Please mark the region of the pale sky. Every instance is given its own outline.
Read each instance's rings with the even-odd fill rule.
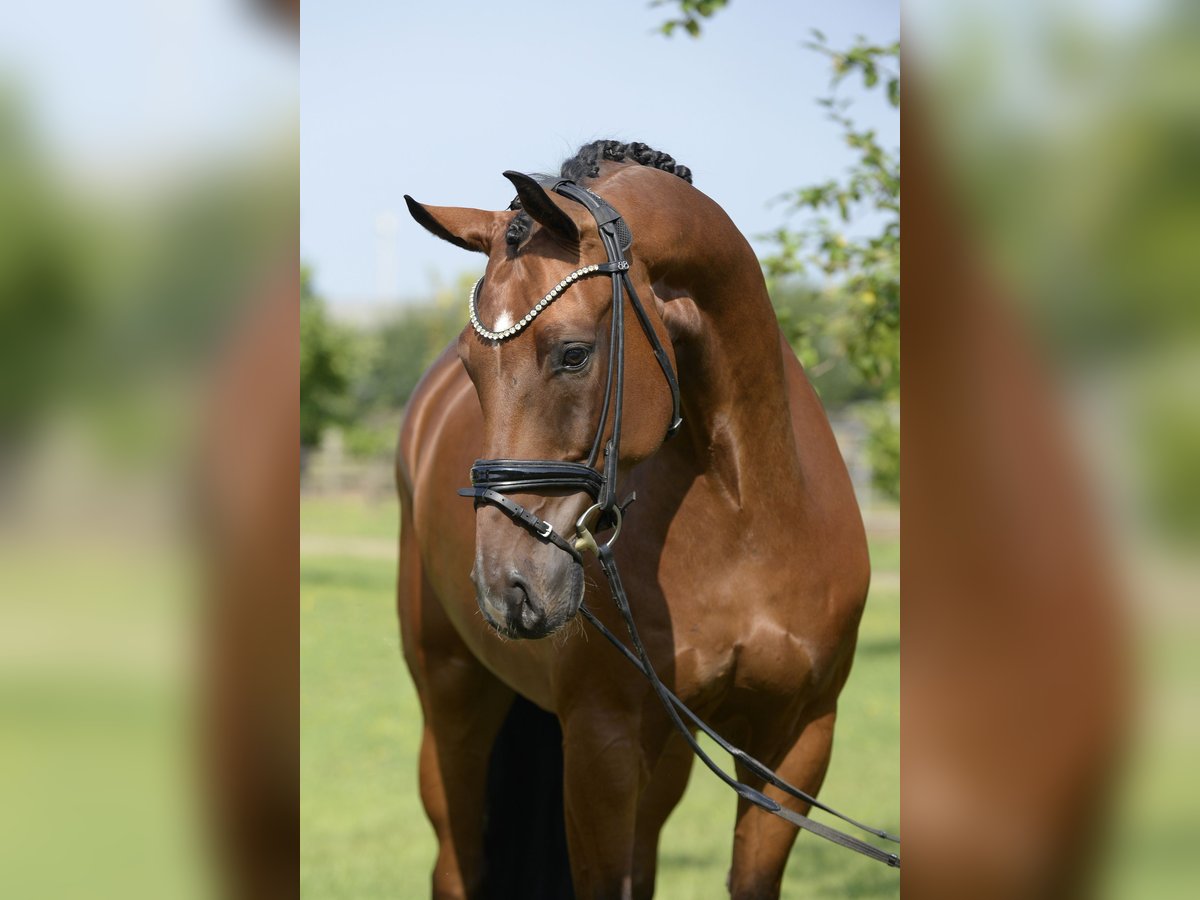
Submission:
[[[150,175],[195,168],[200,163],[261,145],[264,139],[292,129],[298,103],[298,56],[294,35],[254,10],[248,0],[111,0],[101,3],[42,0],[35,3],[8,4],[0,32],[0,89],[12,91],[21,101],[40,144],[46,147],[55,165],[73,177],[146,181]]]
[[[514,193],[502,170],[552,171],[582,143],[599,137],[646,142],[692,168],[696,186],[720,203],[749,238],[780,225],[784,210],[769,203],[784,190],[838,175],[853,158],[815,100],[828,89],[829,61],[803,46],[812,27],[823,31],[834,48],[847,47],[858,34],[884,44],[899,35],[899,5],[888,0],[842,0],[836,3],[736,0],[709,22],[701,39],[660,36],[656,29],[674,7],[651,7],[649,0],[484,2],[343,2],[305,3],[302,23],[301,254],[314,269],[317,289],[334,304],[348,308],[397,299],[424,299],[435,283],[451,283],[461,272],[481,270],[483,258],[436,240],[409,218],[402,195],[437,204],[503,209]],[[855,107],[858,121],[878,126],[885,146],[899,146],[898,116],[875,96]],[[845,93],[858,95],[857,84],[846,83]]]

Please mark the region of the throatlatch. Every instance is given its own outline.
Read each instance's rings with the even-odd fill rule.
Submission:
[[[683,716],[763,781],[880,839],[899,843],[899,838],[848,817],[785,781],[768,767],[721,737],[666,687],[653,668],[637,630],[612,551],[626,509],[635,495],[618,504],[615,496],[621,431],[624,378],[624,291],[653,350],[672,393],[673,415],[667,430],[668,439],[682,424],[679,386],[673,367],[632,284],[625,254],[632,244],[633,235],[621,215],[599,196],[570,180],[534,176],[544,187],[583,205],[595,218],[609,261],[579,268],[551,290],[524,318],[502,332],[489,331],[479,320],[475,303],[484,279],[477,281],[470,294],[471,325],[485,340],[504,341],[516,335],[574,282],[598,273],[612,276],[611,336],[604,398],[597,430],[586,463],[549,460],[479,459],[471,468],[472,486],[457,493],[497,507],[542,540],[554,544],[582,564],[582,552],[595,552],[634,647],[632,651],[583,604],[579,612],[646,677],[674,726],[705,765],[744,799],[800,828],[898,869],[900,857],[787,808],[760,791],[741,782],[718,766],[698,744]],[[586,492],[595,502],[577,519],[574,539],[562,537],[555,528],[504,494],[548,491]],[[606,542],[598,542],[592,532],[611,527],[612,533]],[[603,442],[611,407],[613,420],[611,438]],[[600,472],[595,468],[603,443],[604,457]]]

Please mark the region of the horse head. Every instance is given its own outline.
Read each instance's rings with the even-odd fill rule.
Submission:
[[[599,470],[595,483],[605,487],[587,492],[569,484],[518,485],[477,504],[475,557],[472,575],[482,616],[499,632],[509,637],[538,638],[555,632],[576,616],[584,596],[583,561],[571,542],[581,517],[596,505],[597,492],[610,497],[618,478],[658,448],[673,417],[673,376],[670,344],[647,262],[636,255],[626,256],[618,273],[600,231],[603,217],[518,172],[504,173],[518,190],[514,208],[503,212],[427,206],[405,197],[415,221],[440,238],[488,257],[484,276],[471,292],[471,321],[458,337],[457,352],[475,388],[483,415],[483,463],[573,463],[577,478],[585,466]],[[649,340],[623,340],[631,321],[639,321]],[[655,299],[644,308],[628,294]],[[619,420],[619,440],[611,440]],[[629,230],[620,232],[627,245]]]

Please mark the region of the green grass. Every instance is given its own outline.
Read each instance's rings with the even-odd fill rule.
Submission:
[[[390,494],[384,497],[368,499],[355,496],[337,495],[333,496],[304,496],[300,505],[300,534],[323,537],[369,537],[394,539],[398,534],[399,513],[396,498]]]
[[[307,553],[302,560],[301,617],[301,889],[305,898],[403,898],[427,896],[435,844],[417,794],[417,754],[420,726],[419,706],[400,653],[394,602],[395,560]],[[843,810],[887,829],[899,828],[899,594],[894,590],[876,589],[863,620],[855,668],[841,703],[833,761],[822,797]],[[708,898],[725,896],[735,804],[732,793],[697,763],[686,795],[664,829],[660,851],[659,898]],[[899,896],[898,873],[810,835],[799,836],[783,887],[786,898]],[[300,507],[303,535],[392,539],[396,520],[394,505],[350,499],[304,499]],[[898,558],[898,538],[872,542],[889,565]],[[876,571],[888,570],[877,560]]]
[[[301,563],[301,884],[304,897],[419,897],[428,894],[428,876],[435,845],[417,795],[417,747],[421,730],[418,702],[401,657],[394,606],[395,564],[381,560],[306,558]]]
[[[1195,898],[1200,880],[1200,858],[1194,850],[1194,836],[1200,833],[1200,783],[1195,772],[1200,753],[1200,666],[1200,621],[1193,610],[1177,609],[1144,614],[1136,643],[1140,675],[1138,721],[1111,831],[1112,843],[1101,867],[1104,898],[1151,897],[1160,900]]]

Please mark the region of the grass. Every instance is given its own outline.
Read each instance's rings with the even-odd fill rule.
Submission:
[[[398,509],[394,497],[370,499],[353,496],[304,496],[300,506],[300,522],[301,534],[323,537],[368,537],[392,539],[392,545],[398,534]]]
[[[1200,619],[1194,607],[1143,612],[1135,646],[1138,654],[1137,724],[1111,830],[1111,847],[1102,862],[1103,898],[1150,897],[1163,900],[1195,898],[1200,880],[1200,858],[1194,850],[1194,836],[1200,833],[1200,781],[1196,774],[1196,761],[1200,756],[1200,662],[1196,649],[1200,642]]]
[[[400,653],[394,602],[395,561],[380,553],[342,555],[343,543],[316,541],[301,561],[301,890],[306,899],[427,897],[436,844],[417,795],[417,752],[420,729],[419,706]],[[863,621],[855,668],[842,700],[833,761],[822,797],[847,812],[892,831],[899,825],[899,594],[891,587],[874,592]],[[736,800],[732,793],[697,763],[685,796],[661,836],[658,896],[672,899],[724,897]],[[810,835],[800,835],[793,852],[782,894],[787,898],[899,896],[898,873]],[[349,498],[305,498],[300,505],[304,537],[371,537],[381,546],[395,546],[395,506]],[[873,539],[876,572],[895,571],[899,557],[897,536]]]

